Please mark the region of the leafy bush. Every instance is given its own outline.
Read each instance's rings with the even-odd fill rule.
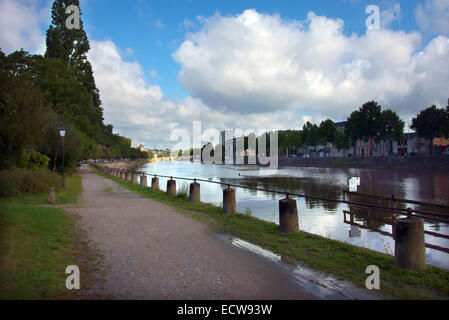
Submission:
[[[58,174],[54,173],[47,169],[14,169],[8,170],[0,171],[0,195],[2,197],[28,193],[47,193],[50,187],[54,187],[58,189],[62,187],[61,176]]]
[[[48,168],[50,158],[36,151],[29,151],[22,154],[21,165],[22,168],[38,170]]]

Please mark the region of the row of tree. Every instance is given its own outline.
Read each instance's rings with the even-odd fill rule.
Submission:
[[[279,154],[295,153],[300,148],[309,147],[316,149],[320,146],[333,145],[339,150],[345,150],[349,148],[358,140],[370,143],[370,153],[372,156],[373,142],[388,141],[392,144],[396,140],[404,139],[404,121],[401,120],[397,113],[389,109],[383,110],[381,106],[376,101],[371,101],[364,104],[357,110],[351,113],[346,122],[343,130],[339,130],[334,122],[329,119],[322,121],[319,125],[308,122],[303,126],[302,131],[287,130],[279,132]],[[449,138],[449,105],[445,108],[439,108],[434,105],[422,111],[412,119],[411,129],[415,130],[418,135],[432,142],[434,138],[443,137]]]
[[[46,41],[47,49],[45,55],[32,55],[22,50],[6,55],[0,50],[0,125],[2,129],[0,135],[0,151],[2,155],[0,162],[0,168],[6,168],[20,166],[23,155],[31,150],[39,152],[50,158],[49,166],[54,170],[58,170],[61,160],[62,139],[59,135],[59,128],[63,123],[67,129],[65,140],[65,160],[67,166],[72,167],[81,159],[118,158],[145,158],[149,155],[131,147],[131,140],[113,133],[113,125],[105,125],[99,92],[96,86],[91,65],[87,58],[90,46],[81,21],[79,29],[67,29],[65,23],[67,16],[64,9],[69,5],[79,5],[79,0],[55,0],[52,9],[52,23],[47,31]]]

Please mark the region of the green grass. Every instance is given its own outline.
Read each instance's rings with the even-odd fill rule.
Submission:
[[[77,251],[75,245],[74,219],[61,209],[42,205],[47,203],[48,194],[28,194],[0,199],[0,299],[60,299],[73,297],[74,292],[66,290],[65,283],[65,270],[68,265],[76,264]],[[67,177],[66,189],[56,193],[57,204],[75,203],[81,191],[81,177],[77,176]]]
[[[66,189],[61,189],[56,191],[56,205],[61,205],[69,203],[77,203],[78,198],[82,191],[81,177],[77,175],[73,175],[66,178]],[[0,203],[16,203],[32,205],[43,205],[48,204],[48,193],[42,193],[38,194],[26,194],[9,197],[0,198]]]
[[[261,220],[251,216],[242,214],[224,215],[221,208],[205,203],[191,203],[186,196],[170,196],[161,191],[155,191],[106,175],[94,168],[96,173],[116,181],[123,187],[139,195],[153,199],[176,208],[180,212],[190,216],[212,227],[219,232],[232,235],[259,245],[280,255],[287,260],[298,261],[316,270],[331,274],[336,278],[352,281],[356,286],[364,288],[367,275],[365,271],[367,266],[374,265],[380,267],[381,288],[380,292],[389,298],[404,299],[449,299],[449,272],[437,267],[429,267],[418,272],[400,269],[394,266],[394,258],[390,256],[367,249],[354,246],[301,231],[289,234],[281,234],[278,225]]]

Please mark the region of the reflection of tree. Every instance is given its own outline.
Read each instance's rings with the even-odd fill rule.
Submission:
[[[364,222],[362,223],[371,230],[378,230],[386,224],[391,224],[392,214],[382,209],[363,207],[354,206],[350,206],[350,211],[354,216],[354,220],[360,221]],[[359,202],[373,204],[381,206],[391,206],[391,201],[388,201],[362,197],[355,195],[347,195],[346,200],[353,202]],[[395,207],[402,207],[396,203],[395,203]]]
[[[279,191],[292,193],[296,193],[333,199],[342,199],[342,189],[333,185],[324,183],[316,179],[308,178],[284,177],[244,177],[241,179],[224,179],[219,180],[223,183],[239,184],[248,187]],[[305,200],[308,208],[311,209],[318,207],[322,207],[328,211],[335,211],[338,207],[338,203],[315,199],[310,199],[306,198]],[[246,190],[248,193],[255,196],[258,195],[263,195],[275,199],[277,195],[267,191]]]

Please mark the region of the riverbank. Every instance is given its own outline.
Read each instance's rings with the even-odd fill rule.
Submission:
[[[424,156],[406,157],[402,156],[394,157],[339,157],[319,158],[315,159],[311,158],[279,158],[279,166],[300,167],[343,168],[361,168],[374,169],[419,168],[423,168],[435,170],[446,169],[449,167],[449,156],[439,155],[429,156]]]
[[[127,171],[132,171],[140,167],[149,162],[149,160],[131,160],[127,161],[120,161],[112,162],[101,164],[102,165],[112,169],[117,169]]]
[[[29,194],[0,198],[0,299],[70,299],[78,297],[76,292],[66,290],[65,282],[66,276],[65,271],[68,265],[79,265],[80,261],[88,257],[88,249],[81,243],[79,231],[75,226],[75,217],[67,214],[64,210],[64,206],[75,204],[82,190],[81,185],[81,177],[74,175],[66,178],[66,189],[56,192],[56,205],[50,206],[47,201],[49,194]],[[86,271],[84,278],[88,279]]]
[[[271,223],[243,214],[227,215],[222,214],[222,208],[204,203],[191,203],[186,196],[172,197],[161,191],[155,191],[104,174],[94,168],[96,173],[117,182],[121,186],[135,193],[140,196],[150,198],[171,206],[181,213],[185,214],[206,224],[223,234],[229,234],[256,244],[281,256],[292,263],[299,262],[315,270],[325,272],[333,275],[337,278],[350,281],[360,288],[364,288],[366,277],[365,270],[368,265],[377,265],[381,271],[381,294],[400,299],[423,299],[428,298],[445,299],[449,298],[449,272],[435,267],[430,267],[418,272],[404,270],[394,267],[394,260],[392,256],[353,246],[346,243],[328,239],[301,231],[287,235],[280,233],[278,225]]]
[[[95,273],[104,276],[104,283],[93,287],[87,294],[87,298],[106,295],[113,299],[162,300],[239,300],[320,299],[307,289],[293,280],[291,274],[282,268],[278,263],[237,247],[216,234],[210,227],[180,213],[172,207],[149,198],[140,196],[128,190],[115,182],[95,174],[90,168],[83,166],[80,171],[83,181],[82,205],[68,210],[80,216],[78,223],[81,229],[86,230],[86,239],[102,254],[104,263]]]

